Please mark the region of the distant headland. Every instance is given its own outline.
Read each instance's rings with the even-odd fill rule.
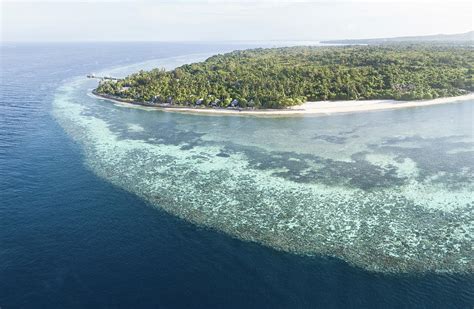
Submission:
[[[378,44],[384,44],[407,43],[424,43],[447,44],[464,44],[468,43],[472,44],[474,40],[474,31],[469,31],[469,32],[453,34],[442,34],[419,36],[409,36],[397,37],[385,38],[363,39],[354,39],[332,40],[323,41],[320,43],[331,44],[371,44],[369,45]]]

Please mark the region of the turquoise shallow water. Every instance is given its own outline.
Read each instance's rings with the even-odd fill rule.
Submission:
[[[176,114],[123,107],[87,95],[96,83],[83,77],[90,72],[118,75],[158,65],[172,66],[204,58],[208,54],[239,47],[213,44],[116,43],[110,44],[26,44],[1,46],[0,141],[0,306],[7,308],[160,307],[382,308],[471,308],[474,301],[472,269],[472,169],[473,135],[471,102],[415,109],[323,117],[290,117],[268,118]]]
[[[100,177],[141,197],[152,204],[186,220],[222,231],[237,238],[300,254],[335,256],[371,271],[388,272],[472,272],[473,201],[473,163],[472,102],[403,110],[317,117],[255,117],[186,115],[118,105],[85,95],[94,84],[80,77],[62,85],[56,94],[53,106],[54,114],[69,134],[84,147],[87,166]],[[171,68],[178,65],[205,59],[206,55],[191,55],[183,57],[165,59],[104,72],[119,77],[140,68],[162,67]]]

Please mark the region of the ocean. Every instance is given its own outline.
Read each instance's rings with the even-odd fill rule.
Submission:
[[[474,215],[472,194],[474,164],[473,101],[411,109],[328,116],[252,117],[183,114],[128,107],[95,98],[89,93],[98,82],[85,78],[88,73],[107,74],[120,77],[143,68],[164,67],[169,69],[181,64],[203,60],[210,55],[259,45],[203,43],[54,43],[20,44],[6,43],[1,46],[0,125],[0,308],[335,308],[471,308],[474,304],[472,245]]]

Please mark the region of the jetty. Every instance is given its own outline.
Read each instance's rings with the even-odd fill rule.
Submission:
[[[98,76],[92,73],[93,74],[88,74],[87,77],[88,78],[102,80],[110,80],[117,81],[121,80],[121,78],[117,78],[108,76]]]

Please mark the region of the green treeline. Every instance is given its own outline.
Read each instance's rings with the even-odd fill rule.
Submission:
[[[459,95],[473,90],[473,73],[474,55],[471,46],[458,46],[454,47],[414,44],[404,45],[334,47],[299,47],[243,50],[210,57],[206,61],[182,66],[170,71],[159,69],[138,72],[118,81],[102,81],[96,90],[99,94],[105,94],[136,101],[158,103],[169,103],[178,105],[229,106],[264,108],[279,108],[299,104],[306,101],[336,100],[383,99],[410,100],[427,99]]]

